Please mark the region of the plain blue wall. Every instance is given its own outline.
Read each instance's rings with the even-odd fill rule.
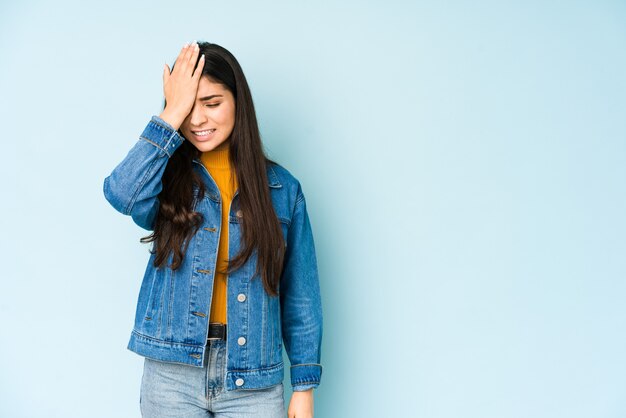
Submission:
[[[626,4],[618,1],[281,2],[15,1],[0,4],[0,106],[3,161],[0,165],[2,278],[0,292],[0,417],[138,417],[142,358],[126,349],[149,247],[138,242],[146,233],[107,204],[102,193],[102,181],[131,148],[151,116],[162,110],[162,64],[172,63],[184,41],[203,40],[221,44],[236,54],[249,80],[268,154],[291,170],[303,183],[315,235],[324,301],[323,379],[315,395],[316,417],[418,417],[431,418],[626,417],[626,220]]]

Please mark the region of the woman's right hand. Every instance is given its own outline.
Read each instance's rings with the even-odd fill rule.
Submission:
[[[199,81],[204,65],[204,56],[202,56],[198,62],[197,68],[194,68],[199,51],[198,44],[195,42],[190,45],[185,44],[175,62],[173,72],[166,63],[163,74],[164,93],[166,102],[166,107],[163,111],[160,116],[164,121],[168,123],[177,130],[192,110],[196,97]]]

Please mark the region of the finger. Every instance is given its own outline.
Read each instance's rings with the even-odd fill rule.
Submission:
[[[192,44],[188,44],[181,58],[181,70],[186,73],[190,75],[193,71],[193,67],[190,68],[190,62],[193,55],[194,49],[194,43],[190,43]]]
[[[189,47],[187,67],[188,69],[188,74],[191,76],[194,72],[194,70],[196,66],[197,61],[197,57],[199,53],[199,48],[198,44],[194,41],[190,47]]]
[[[205,60],[204,54],[203,53],[198,61],[197,66],[193,75],[193,78],[197,80],[198,79],[199,79],[203,71]]]
[[[171,72],[167,64],[164,65],[163,76],[163,83],[165,84],[168,80]]]
[[[188,45],[189,44],[185,43],[180,52],[173,66],[177,73],[181,71],[180,68],[183,67],[183,62],[185,62],[185,57],[188,49]],[[179,68],[179,70],[175,69]]]

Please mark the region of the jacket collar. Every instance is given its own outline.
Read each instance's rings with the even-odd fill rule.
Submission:
[[[276,188],[281,188],[282,186],[275,171],[272,166],[269,162],[266,166],[267,167],[266,172],[267,179],[269,187]],[[208,172],[208,171],[199,158],[193,158],[192,162],[201,166],[200,168]]]
[[[267,171],[268,186],[270,187],[277,188],[281,188],[282,184],[279,182],[278,177],[275,172],[271,164],[267,164],[267,168],[266,173]]]

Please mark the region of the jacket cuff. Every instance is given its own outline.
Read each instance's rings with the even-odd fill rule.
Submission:
[[[318,387],[320,383],[322,371],[322,366],[319,364],[302,364],[300,365],[292,365],[290,369],[291,383],[293,391],[302,391]]]
[[[320,385],[318,384],[309,384],[305,385],[297,385],[292,387],[292,391],[295,392],[302,391],[306,391],[313,388],[314,389],[315,389]]]
[[[174,152],[182,143],[184,139],[171,125],[156,115],[152,115],[151,119],[140,136],[140,138],[153,144],[170,157]]]

